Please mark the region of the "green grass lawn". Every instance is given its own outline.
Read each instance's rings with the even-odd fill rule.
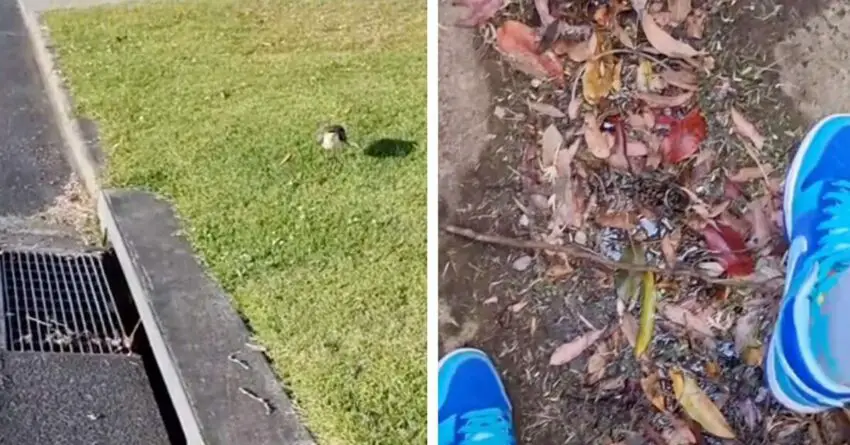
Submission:
[[[45,18],[80,113],[99,122],[103,147],[108,157],[107,186],[146,188],[171,198],[184,220],[193,243],[255,330],[311,430],[322,444],[382,444],[425,443],[426,426],[426,3],[397,0],[343,1],[204,0],[177,4],[154,3],[140,6],[51,13]],[[346,124],[352,139],[363,147],[382,137],[417,141],[418,149],[404,158],[373,158],[358,151],[332,158],[315,146],[314,133],[322,122]]]

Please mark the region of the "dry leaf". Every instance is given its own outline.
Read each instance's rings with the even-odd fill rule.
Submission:
[[[586,101],[591,104],[597,104],[602,99],[606,97],[613,92],[619,91],[621,87],[621,76],[622,60],[612,58],[607,58],[597,59],[587,62],[582,81],[582,93]]]
[[[594,32],[587,40],[579,42],[570,42],[565,48],[565,53],[569,59],[575,62],[584,62],[591,58],[596,53],[598,46],[598,38],[596,33]]]
[[[578,97],[573,97],[570,102],[568,106],[568,110],[567,114],[570,120],[574,120],[578,118],[580,110],[582,103],[582,99]]]
[[[571,341],[560,346],[555,350],[550,358],[549,364],[553,366],[558,366],[567,364],[576,358],[597,341],[598,341],[604,332],[604,330],[596,330],[583,335]]]
[[[567,150],[562,150],[558,152],[556,164],[556,170],[559,175],[571,175],[572,162],[581,144],[582,138],[576,138]]]
[[[664,396],[660,386],[659,378],[654,372],[639,380],[641,387],[647,398],[659,411],[664,412],[666,411],[666,405]]]
[[[659,94],[644,92],[638,92],[634,93],[636,98],[638,98],[652,107],[662,107],[666,108],[669,107],[674,108],[683,106],[691,100],[695,92],[690,91],[674,96],[666,96]]]
[[[649,148],[643,142],[637,141],[627,141],[625,148],[625,154],[630,157],[634,157],[647,156],[649,153]]]
[[[524,300],[510,306],[510,311],[514,313],[518,313],[528,305],[528,301]]]
[[[758,317],[756,313],[752,312],[744,315],[738,319],[734,331],[734,340],[736,351],[740,354],[747,348],[753,345],[756,341],[756,332]]]
[[[496,38],[497,48],[514,68],[525,73],[530,76],[541,79],[551,79],[559,86],[563,86],[565,82],[562,61],[551,51],[547,51],[542,54],[537,53],[538,45],[536,31],[521,22],[508,20],[498,28]]]
[[[554,281],[558,281],[568,276],[573,272],[573,268],[568,264],[554,264],[548,268],[546,272],[546,276],[549,280]]]
[[[661,53],[670,57],[677,58],[689,58],[701,56],[703,53],[696,50],[686,43],[677,40],[661,28],[650,14],[642,14],[641,21],[642,28],[647,39],[653,47]]]
[[[694,380],[690,377],[677,370],[671,370],[670,375],[673,385],[673,389],[677,400],[687,414],[704,428],[708,432],[718,437],[728,439],[735,439],[735,435],[720,411],[711,399],[705,394]]]
[[[759,133],[754,124],[753,124],[747,119],[736,109],[733,106],[730,110],[730,115],[736,132],[743,137],[751,141],[756,148],[760,150],[762,149],[765,143],[765,138]]]
[[[564,142],[563,136],[554,124],[550,124],[542,134],[541,147],[541,162],[545,168],[554,164],[556,157]]]
[[[529,109],[536,111],[538,113],[549,116],[555,118],[563,118],[566,116],[563,112],[553,105],[529,101],[528,104]]]
[[[666,430],[662,434],[662,436],[666,442],[666,445],[690,445],[698,443],[696,438],[687,424],[678,418],[671,417],[672,427]]]
[[[671,303],[666,303],[660,307],[662,314],[671,321],[690,330],[709,337],[713,337],[714,333],[709,324],[706,320],[702,318],[682,307]]]
[[[746,348],[742,354],[742,360],[746,365],[755,367],[763,365],[764,359],[764,347],[761,345],[757,345],[755,346],[751,346]]]
[[[698,9],[686,19],[686,33],[688,37],[696,39],[703,39],[705,24],[708,17],[706,12],[700,9]]]
[[[681,239],[681,229],[676,229],[676,230],[663,237],[661,241],[661,249],[666,262],[669,267],[674,267],[678,260],[676,252]]]
[[[666,82],[654,72],[653,65],[651,61],[643,59],[638,66],[636,82],[638,91],[645,92],[658,92],[663,91],[666,86]]]
[[[584,137],[585,141],[592,154],[596,157],[602,159],[608,158],[611,154],[611,145],[601,130],[600,125],[596,117],[593,113],[585,113]]]
[[[654,332],[656,307],[657,299],[655,284],[655,278],[653,272],[645,272],[643,275],[641,308],[639,330],[635,348],[635,355],[639,358],[643,356],[651,344]]]
[[[588,380],[588,384],[593,384],[599,381],[605,375],[605,371],[608,363],[609,352],[603,342],[588,360],[587,368]]]
[[[671,13],[673,22],[679,23],[683,21],[688,17],[692,10],[691,0],[668,0],[668,8]]]
[[[665,69],[659,73],[659,77],[663,79],[666,83],[687,91],[698,91],[698,80],[695,74],[689,71],[681,70]]]
[[[633,347],[635,347],[638,333],[638,322],[632,315],[628,313],[624,313],[620,321],[620,327],[629,344]]]
[[[770,174],[773,170],[772,166],[768,164],[763,164],[764,173],[763,175],[762,168],[756,167],[745,167],[732,174],[727,176],[727,180],[737,183],[745,183],[755,179],[760,179],[764,177],[764,174]]]
[[[616,211],[614,212],[610,212],[597,215],[595,219],[598,224],[605,227],[620,229],[630,231],[635,228],[636,223],[634,217],[630,212],[622,211]]]

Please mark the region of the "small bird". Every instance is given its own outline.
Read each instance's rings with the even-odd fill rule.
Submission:
[[[336,150],[345,147],[349,145],[345,129],[339,125],[330,125],[321,127],[316,135],[316,139],[317,143],[327,150]]]

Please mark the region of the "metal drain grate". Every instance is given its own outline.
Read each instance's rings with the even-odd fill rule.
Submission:
[[[102,262],[103,256],[96,254],[61,255],[52,253],[12,251],[0,254],[1,281],[5,316],[6,346],[8,350],[21,351],[106,354],[126,352],[125,341],[126,333],[119,317],[114,297],[108,283]]]

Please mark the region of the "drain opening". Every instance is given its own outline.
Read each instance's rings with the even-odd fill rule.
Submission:
[[[6,349],[13,351],[81,353],[86,354],[112,354],[128,352],[126,330],[119,315],[114,296],[106,277],[102,253],[82,254],[61,254],[32,251],[10,251],[0,254],[0,263],[5,317]]]
[[[141,357],[158,408],[171,444],[182,445],[186,443],[185,436],[140,319],[120,264],[112,250],[102,252],[63,254],[38,251],[6,251],[0,253],[0,288],[4,317],[0,318],[0,337],[5,337],[3,343],[9,351],[29,352],[93,354],[134,354]]]

